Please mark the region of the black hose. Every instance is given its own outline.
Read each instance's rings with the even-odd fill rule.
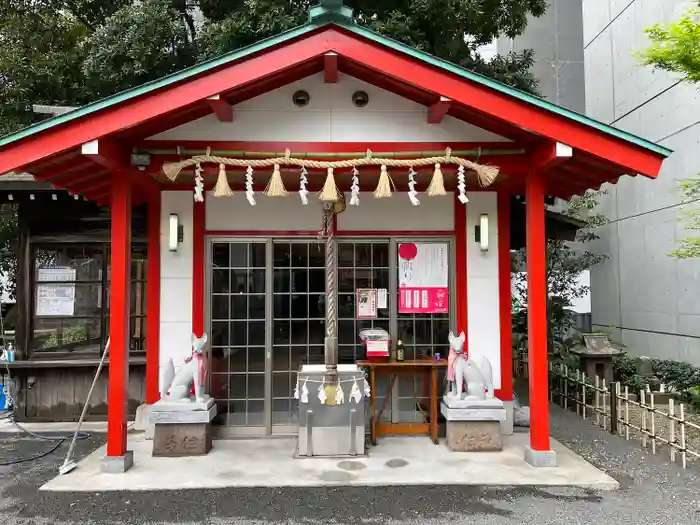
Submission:
[[[73,434],[69,435],[49,436],[34,433],[28,430],[18,423],[15,418],[15,406],[13,402],[9,414],[0,420],[10,419],[12,423],[24,433],[34,438],[47,441],[53,441],[57,442],[51,448],[44,452],[34,456],[12,459],[0,462],[0,466],[9,466],[37,460],[47,456],[57,450],[64,441],[71,438]],[[79,432],[76,437],[77,441],[87,439],[92,436],[89,433]],[[8,363],[5,362],[8,381],[11,381],[10,369]],[[9,384],[8,386],[8,395],[9,393]]]

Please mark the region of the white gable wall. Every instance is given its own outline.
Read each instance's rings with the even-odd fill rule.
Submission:
[[[221,123],[212,115],[162,133],[150,138],[160,140],[312,142],[502,142],[506,139],[447,116],[439,125],[428,124],[425,107],[345,75],[335,84],[325,84],[322,75],[315,75],[235,106],[233,123]],[[498,298],[498,230],[495,192],[471,192],[467,208],[468,296],[470,351],[479,359],[484,355],[492,362],[496,389],[500,387],[500,348]],[[192,289],[192,209],[195,204],[190,191],[169,191],[163,193],[162,206],[163,244],[162,248],[161,319],[161,367],[171,357],[179,367],[190,352]],[[244,231],[248,232],[281,231],[315,231],[320,228],[321,208],[313,193],[309,194],[309,206],[303,206],[295,192],[284,198],[269,198],[257,193],[257,205],[251,208],[241,191],[232,198],[206,199],[206,227],[208,231]],[[388,199],[376,200],[370,192],[360,194],[360,208],[350,207],[338,217],[338,229],[348,231],[417,231],[451,231],[454,227],[454,200],[449,197],[430,197],[420,193],[421,206],[413,207],[404,193],[397,193]],[[168,215],[177,212],[185,229],[185,240],[175,254],[167,250]],[[490,250],[483,254],[474,240],[474,229],[481,213],[488,213],[490,220]],[[311,103],[305,108],[298,108],[292,104],[292,94],[301,88],[311,93]],[[366,90],[371,101],[366,108],[358,109],[351,103],[352,92]]]
[[[150,137],[154,140],[269,141],[317,142],[503,142],[507,139],[448,116],[439,124],[428,124],[426,107],[346,75],[341,75],[338,84],[325,83],[321,73],[306,78],[234,106],[234,122],[219,122],[213,114]],[[309,105],[303,108],[296,107],[291,100],[296,90],[307,90],[311,99]],[[364,108],[356,108],[352,102],[352,94],[359,90],[367,91],[370,103]]]

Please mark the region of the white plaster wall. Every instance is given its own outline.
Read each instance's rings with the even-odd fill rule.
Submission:
[[[234,106],[234,122],[222,124],[213,114],[151,137],[155,140],[277,141],[326,142],[503,142],[507,139],[448,116],[439,124],[428,124],[426,107],[346,75],[341,75],[338,84],[325,84],[321,74],[311,76]],[[293,92],[301,89],[306,90],[312,96],[309,105],[303,108],[296,107],[292,101]],[[352,102],[352,93],[361,89],[368,93],[370,102],[365,108],[356,108]]]
[[[319,230],[321,226],[322,212],[322,205],[313,193],[309,194],[308,205],[304,206],[296,194],[292,192],[286,197],[268,197],[262,194],[256,194],[256,205],[252,206],[246,201],[244,193],[240,190],[233,197],[223,198],[208,198],[206,205],[206,229],[211,231],[215,230],[264,231],[280,231]],[[188,196],[191,200],[190,192],[185,192]]]
[[[495,388],[501,388],[500,335],[498,261],[498,231],[497,196],[496,192],[468,192],[469,202],[467,206],[467,243],[468,331],[469,353],[479,361],[486,356],[492,364]],[[486,213],[489,218],[489,250],[483,253],[478,243],[474,241],[474,229],[480,222],[480,215]]]
[[[418,195],[421,203],[419,207],[413,206],[410,202],[406,192],[394,193],[390,198],[376,199],[371,192],[360,192],[360,206],[347,206],[346,211],[340,214],[337,222],[338,230],[371,231],[383,230],[390,231],[438,231],[453,230],[454,220],[454,197],[450,195],[439,197],[429,197],[423,194]],[[346,194],[346,202],[350,203],[350,194]]]
[[[180,367],[191,352],[189,343],[192,329],[192,289],[193,267],[193,201],[191,192],[181,191],[163,191],[161,195],[161,256],[160,353],[159,360],[161,373],[168,359],[172,358],[176,369]],[[175,253],[168,250],[169,225],[169,217],[172,212],[178,214],[180,223],[184,226],[184,239]]]

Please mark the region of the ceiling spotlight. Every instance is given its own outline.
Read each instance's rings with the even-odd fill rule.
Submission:
[[[359,108],[363,108],[367,106],[369,102],[369,95],[364,91],[356,91],[352,96],[352,101],[355,106]]]
[[[301,90],[297,90],[293,95],[293,103],[298,107],[303,107],[307,106],[310,102],[310,95],[307,91]]]

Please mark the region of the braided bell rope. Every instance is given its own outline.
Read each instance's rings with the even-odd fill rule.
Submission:
[[[452,156],[450,148],[446,148],[444,156],[410,159],[374,158],[368,149],[365,158],[332,161],[326,161],[296,158],[292,157],[288,149],[284,157],[264,159],[240,159],[223,157],[207,154],[199,155],[177,162],[169,162],[163,164],[162,170],[169,180],[175,181],[183,169],[198,164],[206,163],[221,164],[229,166],[258,168],[278,165],[302,167],[316,169],[339,169],[369,166],[404,167],[406,168],[444,164],[450,164],[462,166],[476,173],[479,184],[483,187],[489,186],[498,176],[500,169],[496,166],[479,164],[463,158]]]

